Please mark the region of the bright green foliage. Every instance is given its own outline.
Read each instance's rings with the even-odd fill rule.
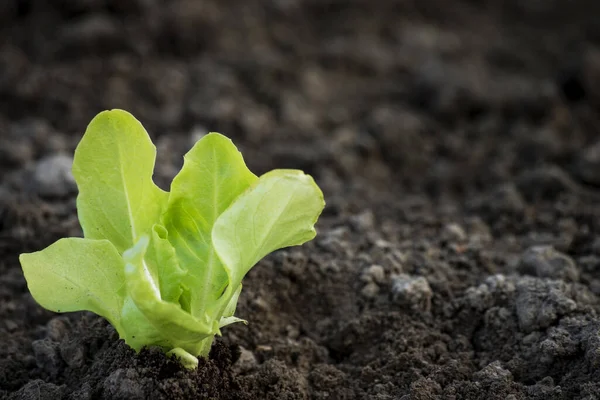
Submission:
[[[72,171],[79,189],[79,195],[77,201],[78,216],[86,238],[93,239],[108,239],[120,253],[131,247],[141,235],[148,234],[153,225],[158,222],[169,195],[157,187],[152,180],[156,150],[143,126],[134,118],[122,111],[103,112],[93,119],[75,152]]]
[[[73,171],[79,190],[77,208],[85,238],[65,238],[38,252],[20,255],[20,260],[31,294],[40,305],[55,312],[88,310],[104,317],[116,328],[121,338],[136,350],[148,345],[155,345],[176,356],[189,368],[197,366],[197,356],[207,356],[214,338],[225,325],[244,321],[234,316],[243,277],[262,258],[274,250],[305,243],[316,236],[314,225],[324,206],[323,194],[311,177],[297,170],[275,170],[258,177],[248,170],[240,153],[229,139],[217,133],[206,134],[186,155],[183,168],[174,179],[169,194],[158,188],[152,180],[156,150],[144,128],[135,118],[125,111],[112,110],[101,113],[92,120],[75,153]]]

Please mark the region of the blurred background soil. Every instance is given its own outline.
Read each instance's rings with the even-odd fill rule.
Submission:
[[[600,24],[600,2],[589,0],[211,0],[7,0],[0,2],[0,398],[15,399],[502,399],[600,399]],[[21,252],[38,250],[63,236],[81,235],[75,208],[76,189],[69,171],[74,149],[90,119],[103,109],[128,109],[146,126],[159,151],[155,180],[165,189],[182,163],[182,156],[201,135],[216,130],[233,139],[256,174],[275,168],[300,168],[313,175],[325,193],[327,207],[318,225],[319,237],[305,246],[278,251],[260,262],[246,279],[237,314],[251,324],[229,327],[197,372],[186,372],[153,348],[134,355],[104,320],[84,312],[58,316],[40,308],[29,295],[17,258]]]

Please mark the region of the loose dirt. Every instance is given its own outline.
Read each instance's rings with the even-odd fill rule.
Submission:
[[[0,4],[0,399],[422,399],[600,399],[600,46],[599,3],[595,1],[299,0],[213,0],[209,1],[105,0],[8,0]],[[76,189],[68,173],[70,157],[89,120],[100,110],[126,108],[144,123],[159,148],[156,181],[164,188],[182,164],[182,155],[203,132],[219,131],[233,139],[256,174],[275,168],[300,168],[313,175],[325,193],[327,207],[318,224],[319,237],[305,246],[281,250],[265,258],[246,277],[237,313],[250,324],[228,327],[196,372],[185,371],[154,348],[134,354],[104,320],[88,313],[58,315],[41,309],[29,295],[18,261],[19,253],[38,250],[64,236],[81,235],[75,208]]]

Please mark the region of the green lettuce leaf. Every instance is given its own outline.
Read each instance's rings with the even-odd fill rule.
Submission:
[[[183,283],[186,273],[180,266],[175,250],[168,239],[168,231],[161,225],[157,224],[152,227],[152,235],[149,246],[144,258],[148,266],[149,273],[158,286],[160,293],[160,298],[166,301],[178,303],[183,291]]]
[[[125,294],[124,263],[116,248],[107,240],[92,240],[80,238],[63,238],[43,250],[33,253],[21,254],[19,258],[30,291],[35,300],[46,309],[57,312],[65,312],[89,310],[109,320],[117,329],[121,329],[121,310],[123,306]]]
[[[300,245],[314,238],[316,234],[314,226],[325,205],[322,192],[310,176],[296,170],[275,170],[265,174],[248,190],[239,196],[231,206],[218,217],[212,232],[212,243],[228,275],[228,284],[227,291],[221,300],[228,303],[221,307],[227,307],[230,298],[237,289],[246,273],[263,257],[273,251],[285,247]]]
[[[167,209],[163,219],[169,234],[169,239],[175,249],[182,266],[186,268],[189,287],[194,288],[190,292],[190,313],[199,318],[204,318],[208,314],[214,314],[213,307],[227,285],[227,275],[215,253],[211,239],[211,232],[218,217],[239,195],[258,179],[246,166],[241,154],[229,139],[217,133],[210,133],[199,140],[193,148],[185,155],[183,167],[172,182]]]
[[[156,153],[156,149],[142,125],[130,114],[121,110],[113,110],[100,113],[90,123],[75,152],[72,171],[79,190],[77,201],[78,216],[86,238],[110,240],[120,253],[133,246],[141,235],[149,233],[161,214],[168,195],[154,184],[152,177]]]
[[[234,316],[239,298],[242,288],[242,283],[237,288],[237,289],[233,294],[226,305],[219,322],[219,328],[235,323],[242,322],[247,324],[247,321]]]
[[[150,240],[147,236],[142,236],[138,242],[130,249],[126,250],[122,256],[125,263],[125,279],[128,292],[136,306],[160,335],[160,339],[148,344],[160,346],[168,349],[181,348],[192,354],[198,354],[201,350],[205,339],[211,339],[218,330],[218,323],[214,321],[202,321],[195,318],[184,310],[178,304],[162,300],[158,284],[153,278],[144,259]]]
[[[234,315],[245,275],[264,256],[277,249],[302,244],[316,236],[314,226],[324,206],[323,194],[311,177],[297,170],[275,170],[258,177],[248,170],[240,153],[229,139],[217,133],[206,134],[185,156],[183,168],[173,180],[170,193],[163,192],[152,181],[156,150],[144,128],[131,114],[119,109],[101,113],[91,121],[75,153],[73,171],[79,190],[77,208],[85,238],[64,238],[41,251],[19,256],[29,289],[37,302],[47,309],[58,312],[89,310],[108,319],[128,345],[137,350],[150,345],[160,346],[168,354],[178,356],[185,367],[195,368],[198,364],[197,356],[208,356],[215,335],[220,335],[222,327],[238,322],[247,322]]]

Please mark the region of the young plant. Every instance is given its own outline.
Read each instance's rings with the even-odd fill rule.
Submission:
[[[298,170],[274,170],[258,177],[248,170],[241,155],[231,141],[218,133],[210,133],[199,140],[185,156],[183,168],[173,180],[170,192],[163,191],[152,182],[156,149],[142,125],[130,114],[120,109],[100,113],[92,120],[75,152],[72,171],[78,187],[77,208],[85,238],[63,238],[41,251],[20,255],[20,260],[30,292],[39,305],[56,312],[91,311],[107,319],[125,342],[137,351],[144,346],[154,345],[177,356],[187,368],[197,368],[198,356],[207,356],[215,335],[220,335],[220,328],[235,322],[245,322],[234,315],[244,276],[262,258],[276,249],[303,244],[316,236],[314,226],[325,205],[322,193],[311,177]]]

